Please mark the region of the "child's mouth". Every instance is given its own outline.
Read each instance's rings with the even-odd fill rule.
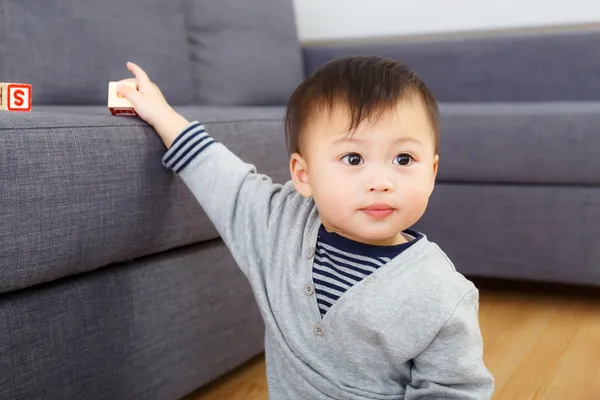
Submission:
[[[396,210],[390,206],[386,204],[374,204],[360,210],[368,215],[373,218],[382,219],[387,217],[393,213]]]

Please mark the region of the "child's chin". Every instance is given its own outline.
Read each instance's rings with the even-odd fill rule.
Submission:
[[[376,243],[387,243],[393,241],[397,239],[399,234],[401,233],[402,229],[397,230],[392,228],[388,228],[384,229],[383,228],[373,229],[375,228],[367,229],[358,229],[356,236],[362,239],[362,241]]]

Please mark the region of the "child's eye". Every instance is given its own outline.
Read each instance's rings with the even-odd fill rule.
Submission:
[[[362,156],[356,153],[350,153],[341,158],[346,164],[354,166],[360,165],[363,161]]]
[[[401,154],[395,157],[394,163],[396,163],[399,165],[404,166],[408,165],[414,160],[413,157],[408,154]]]

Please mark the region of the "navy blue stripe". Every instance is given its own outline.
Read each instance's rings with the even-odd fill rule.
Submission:
[[[329,259],[330,255],[323,253],[326,251],[332,255],[340,258],[341,259],[363,265],[365,267],[371,267],[375,269],[380,268],[380,265],[364,260],[360,260],[338,252],[334,250],[321,249],[319,246],[316,251],[322,256]],[[357,267],[348,266],[348,268],[351,268],[357,271]],[[341,264],[341,262],[336,260],[332,260],[337,264]],[[360,270],[362,273],[368,273],[363,271],[365,270]],[[370,273],[374,271],[367,271]],[[343,265],[346,266],[346,264]]]
[[[330,283],[318,279],[313,277],[313,279],[314,283],[336,290],[343,293],[347,290],[346,289]]]
[[[317,302],[318,304],[326,306],[328,308],[329,308],[333,305],[332,304],[324,300],[317,298]],[[323,309],[320,310],[323,311]]]
[[[322,224],[319,230],[319,237],[320,241],[346,253],[366,256],[371,258],[382,257],[386,257],[393,258],[412,245],[414,241],[409,242],[396,245],[386,246],[377,246],[354,241],[344,237],[334,232],[328,232]],[[413,231],[405,230],[405,232],[419,239],[419,234],[413,234]]]
[[[176,139],[172,142],[171,147],[172,149],[174,145],[175,146],[176,143],[190,131],[201,125],[199,122],[193,122],[192,124],[176,137]]]
[[[317,268],[313,268],[313,271],[316,271],[319,275],[323,276],[328,277],[336,281],[344,284],[349,287],[353,287],[353,283],[348,282],[342,279],[331,273]]]
[[[339,299],[340,296],[338,296],[332,293],[322,290],[317,289],[316,291],[318,295],[326,296],[327,297],[335,301]]]
[[[183,146],[191,140],[199,135],[205,134],[207,136],[203,128],[199,131],[190,133],[188,132],[186,135],[177,137],[180,139],[186,137],[185,141],[177,144],[178,145],[171,146],[170,150],[163,157],[163,164],[168,167],[172,168],[176,162],[173,161],[173,158],[178,156],[181,153]],[[194,147],[195,145],[190,146]]]
[[[210,141],[203,146],[198,149],[195,153],[190,156],[188,160],[187,160],[174,172],[178,173],[181,171],[193,160],[205,149],[212,144],[217,143],[211,137],[211,141]]]
[[[171,165],[175,166],[176,165],[182,160],[191,152],[197,149],[201,144],[207,140],[214,140],[209,136],[204,136],[195,143],[183,151],[179,151],[177,155],[177,158],[172,161]]]
[[[174,152],[169,155],[166,159],[165,162],[169,162],[172,158],[182,153],[180,153],[185,145],[187,144],[193,139],[205,133],[204,129],[197,131],[190,134],[188,136],[185,140],[178,145]],[[196,146],[195,145],[189,147],[191,147],[192,148]],[[189,151],[190,148],[189,148],[185,151]],[[203,138],[200,142],[204,140]],[[205,137],[209,137],[208,135]]]
[[[166,159],[167,162],[175,155],[187,144],[194,138],[201,134],[206,133],[206,129],[205,131],[204,128],[191,133],[192,134],[188,134],[187,138],[182,142],[178,144],[176,148],[172,146],[171,147],[175,149]]]
[[[344,271],[340,270],[338,265],[333,261],[323,256],[323,262],[315,258],[315,265],[322,267],[327,268],[334,271],[339,274],[344,276],[347,278],[352,279],[356,283],[364,278],[364,274],[357,276]],[[327,264],[324,263],[327,262]]]
[[[331,260],[328,255],[322,254],[321,253],[321,257],[331,262],[336,264],[339,267],[343,267],[360,273],[363,275],[368,275],[374,271],[371,270],[365,270],[355,266],[347,264],[346,263],[335,260]],[[317,249],[317,253],[319,253],[319,249]]]

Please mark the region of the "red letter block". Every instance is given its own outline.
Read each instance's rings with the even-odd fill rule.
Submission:
[[[0,110],[26,112],[31,111],[31,103],[32,87],[30,84],[8,83],[0,83]]]

